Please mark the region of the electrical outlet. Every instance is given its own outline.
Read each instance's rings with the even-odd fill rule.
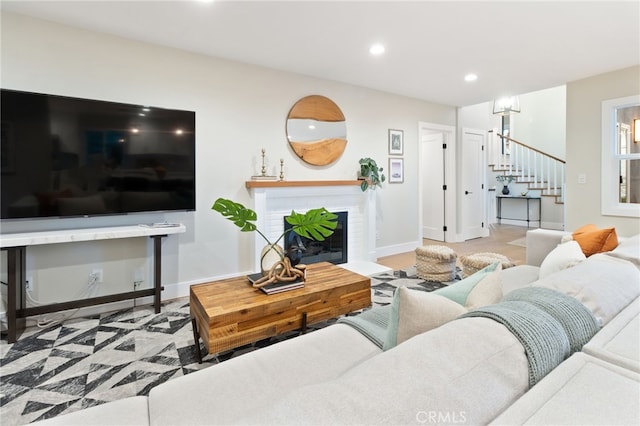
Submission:
[[[32,276],[28,276],[26,280],[26,291],[31,292],[33,291],[35,282]]]
[[[101,269],[94,269],[91,274],[90,277],[96,277],[95,280],[96,283],[102,283],[103,281],[103,270]]]

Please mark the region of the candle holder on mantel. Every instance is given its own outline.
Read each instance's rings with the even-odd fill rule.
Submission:
[[[255,175],[250,178],[253,180],[274,180],[274,181],[278,179],[277,176],[270,176],[266,175],[265,156],[266,150],[262,147],[261,153],[262,159],[261,174],[259,175]],[[282,176],[282,171],[281,174]]]
[[[279,179],[280,181],[284,181],[284,170],[283,166],[284,162],[284,159],[280,159],[280,172]]]

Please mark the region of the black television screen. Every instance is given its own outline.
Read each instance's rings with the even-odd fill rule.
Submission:
[[[17,219],[109,215],[141,212],[182,211],[195,210],[195,112],[42,94],[3,89],[0,96],[1,134],[1,206],[1,219]]]

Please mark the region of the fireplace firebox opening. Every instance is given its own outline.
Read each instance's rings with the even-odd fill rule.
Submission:
[[[347,248],[347,234],[348,212],[332,212],[338,216],[337,221],[337,225],[332,235],[323,241],[315,241],[298,235],[292,232],[287,233],[284,243],[284,249],[294,264],[311,264],[326,261],[335,264],[347,263],[348,259]],[[287,222],[285,217],[283,219],[285,231],[291,229],[291,225]]]

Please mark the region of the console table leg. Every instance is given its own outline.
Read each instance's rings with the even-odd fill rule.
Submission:
[[[197,323],[194,317],[191,321],[192,322],[192,326],[194,338],[194,342],[198,363],[201,364],[202,362],[202,358],[199,339],[199,334],[197,328]]]
[[[17,327],[24,328],[24,319],[19,319],[18,311],[22,311],[25,307],[25,300],[24,296],[26,272],[26,247],[15,247],[7,249],[7,300],[7,343],[15,343],[17,339]]]
[[[307,312],[303,312],[302,315],[301,334],[305,334],[307,330]]]
[[[162,289],[161,280],[161,239],[167,235],[157,235],[151,237],[154,242],[154,287],[155,291],[154,296],[154,300],[155,314],[160,313],[161,309],[161,293]]]

